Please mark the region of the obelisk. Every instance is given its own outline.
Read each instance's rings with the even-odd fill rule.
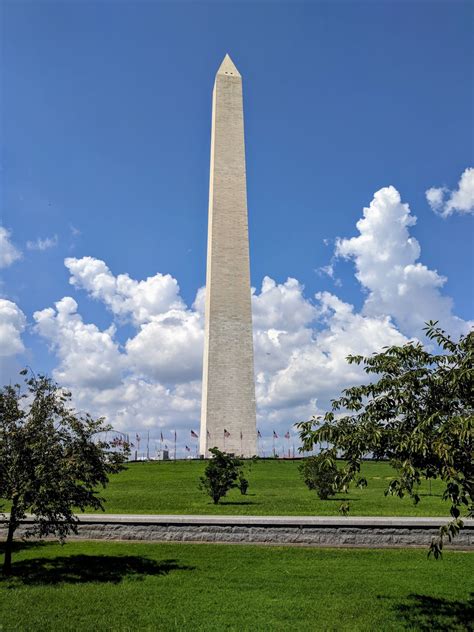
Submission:
[[[242,78],[230,57],[226,55],[216,75],[213,92],[207,262],[205,320],[200,446],[201,454],[208,457],[211,446],[239,456],[250,457],[257,454],[255,392],[248,231],[243,109]]]

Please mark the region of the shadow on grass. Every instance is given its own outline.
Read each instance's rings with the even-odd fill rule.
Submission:
[[[12,546],[13,556],[20,551],[24,551],[33,549],[43,547],[48,543],[42,540],[36,540],[32,539],[30,540],[24,539],[26,540],[15,540]],[[5,542],[0,542],[0,555],[3,555],[5,552]]]
[[[260,503],[256,503],[253,501],[221,501],[217,504],[224,506],[226,505],[230,506],[233,505],[238,506],[253,505],[258,504]]]
[[[317,496],[316,500],[324,502],[343,502],[345,501],[358,502],[362,499],[358,498],[349,497],[343,496],[345,497],[341,497],[331,498],[321,499]]]
[[[418,630],[422,632],[431,632],[435,630],[451,631],[458,630],[473,630],[474,614],[474,593],[471,593],[470,598],[465,601],[461,601],[416,594],[409,595],[407,603],[395,605],[397,617],[406,628]]]
[[[166,575],[173,571],[180,570],[194,570],[195,567],[180,565],[177,560],[171,559],[157,561],[140,556],[80,555],[70,555],[72,556],[40,557],[17,562],[13,561],[11,577],[3,577],[0,573],[0,584],[7,583],[7,588],[13,588],[23,585],[53,585],[61,583],[77,584],[90,582],[109,583],[119,584],[123,579],[132,577],[140,581],[146,576]]]

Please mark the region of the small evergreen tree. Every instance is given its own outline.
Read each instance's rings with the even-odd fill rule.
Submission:
[[[213,500],[214,504],[218,504],[220,499],[225,496],[230,489],[238,486],[236,482],[242,475],[242,461],[230,455],[220,451],[216,446],[208,451],[213,455],[205,469],[204,476],[200,478],[200,483],[199,488],[207,493]]]

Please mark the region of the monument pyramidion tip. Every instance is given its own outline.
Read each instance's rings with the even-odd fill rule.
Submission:
[[[228,54],[226,54],[217,72],[217,75],[224,75],[237,77],[242,78],[239,72],[231,58]]]

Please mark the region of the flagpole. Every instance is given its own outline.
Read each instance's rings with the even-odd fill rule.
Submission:
[[[174,434],[174,462],[176,462],[176,452],[177,434],[175,429]]]
[[[224,450],[223,450],[225,453],[225,443],[226,435],[226,431],[224,428],[223,437],[223,444]]]
[[[139,434],[137,432],[136,435],[136,445],[135,456],[135,460],[138,461],[139,450],[140,446],[140,442],[141,438]]]
[[[243,435],[241,430],[240,432],[240,441],[241,453],[241,457],[243,454],[242,443]]]
[[[148,429],[147,436],[147,461],[149,461],[149,439],[150,439],[149,435],[149,431]]]
[[[275,434],[273,430],[272,440],[273,448],[273,456],[275,459]]]

